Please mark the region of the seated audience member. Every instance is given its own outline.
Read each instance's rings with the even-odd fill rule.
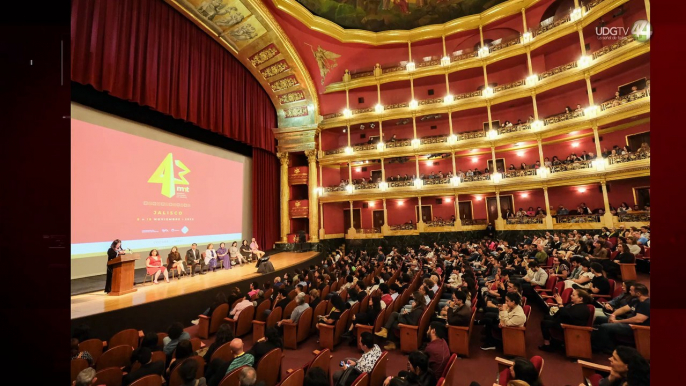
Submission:
[[[394,300],[390,293],[390,289],[388,285],[389,284],[383,283],[379,285],[379,289],[382,293],[381,299],[385,304],[386,307],[390,306],[393,300]]]
[[[245,309],[250,306],[253,306],[253,302],[251,300],[251,296],[247,293],[240,302],[235,305],[233,309],[229,312],[229,316],[234,319],[237,320],[241,312]]]
[[[431,323],[428,330],[428,334],[430,342],[426,344],[424,351],[429,357],[429,367],[434,374],[441,375],[445,369],[447,365],[451,355],[446,339],[448,334],[447,329],[443,323],[436,321]]]
[[[255,368],[250,366],[245,366],[241,371],[239,375],[239,386],[265,386],[264,381],[257,382],[257,374]]]
[[[465,303],[467,296],[465,292],[457,290],[458,291],[453,291],[452,299],[444,309],[446,318],[447,324],[453,326],[468,326],[471,318],[471,309]]]
[[[211,344],[203,357],[206,363],[209,364],[212,356],[216,350],[223,345],[230,342],[235,338],[233,330],[230,324],[222,324],[217,331],[215,337],[215,341]]]
[[[218,292],[215,296],[213,302],[208,309],[207,309],[201,314],[210,317],[216,308],[217,308],[223,304],[228,304],[228,299],[224,293],[225,292]],[[194,319],[191,323],[196,325],[199,323],[199,319]]]
[[[332,304],[332,308],[328,315],[323,315],[319,316],[319,320],[315,327],[318,329],[320,324],[335,325],[338,320],[346,308],[345,303],[339,295],[334,295],[330,300]]]
[[[499,313],[497,317],[486,314],[483,319],[480,320],[478,324],[483,324],[485,332],[485,340],[481,347],[482,350],[495,350],[496,342],[492,335],[492,329],[496,327],[500,328],[507,327],[522,327],[526,321],[526,316],[521,305],[521,296],[516,293],[508,293],[505,300],[505,304],[498,306]]]
[[[569,273],[569,269],[567,265],[558,255],[553,258],[553,265],[549,271],[549,277],[554,277],[552,276],[558,277],[558,280],[566,280]]]
[[[610,358],[610,364],[611,370],[609,376],[600,380],[599,386],[646,386],[650,385],[650,365],[640,354],[637,350],[631,347],[621,346],[617,346]],[[578,386],[585,385],[583,383]]]
[[[382,352],[377,344],[374,343],[374,338],[372,334],[368,332],[364,332],[361,334],[359,348],[365,353],[358,359],[353,359],[349,358],[342,360],[348,365],[339,370],[334,372],[332,377],[334,386],[338,383],[345,370],[348,366],[352,366],[359,371],[359,374],[366,372],[370,375]],[[351,383],[354,379],[348,381]]]
[[[78,359],[85,359],[90,367],[94,365],[94,361],[91,355],[88,351],[79,351],[79,340],[76,338],[71,338],[71,360]]]
[[[352,316],[352,322],[349,330],[342,335],[342,337],[347,339],[351,339],[355,338],[354,329],[357,324],[368,325],[373,325],[375,322],[377,317],[383,310],[381,298],[378,296],[371,296],[368,301],[368,309],[364,312],[359,312]],[[351,340],[351,345],[354,344]]]
[[[303,383],[303,386],[330,386],[330,382],[328,376],[324,370],[318,367],[313,367],[315,368],[310,368],[305,376]]]
[[[539,378],[539,372],[529,360],[521,357],[516,357],[513,362],[513,364],[509,369],[512,381],[508,382],[508,386],[541,386],[541,382]],[[469,386],[480,386],[480,384],[476,382],[471,382]],[[494,384],[495,386],[499,384]]]
[[[408,370],[403,370],[398,373],[398,377],[405,379],[409,385],[426,386],[435,386],[437,381],[436,375],[429,368],[429,359],[428,355],[420,351],[412,351],[408,357]]]
[[[234,356],[229,365],[224,375],[225,375],[238,368],[242,366],[254,366],[254,358],[252,354],[244,352],[244,346],[243,342],[240,338],[236,338],[231,341],[230,346]]]
[[[548,274],[544,270],[540,268],[538,263],[535,261],[533,261],[528,264],[529,269],[527,275],[523,278],[521,283],[524,295],[530,297],[535,295],[534,286],[544,287],[546,282],[548,278]]]
[[[129,373],[122,378],[122,386],[127,386],[131,383],[147,375],[155,374],[162,376],[165,370],[163,361],[152,362],[152,352],[147,348],[142,348],[138,351],[137,360],[141,365],[138,369]]]
[[[271,313],[273,309],[279,308],[283,311],[290,301],[288,297],[288,292],[289,292],[288,288],[284,288],[283,285],[278,291],[274,300],[275,304],[271,310],[265,310],[264,313],[266,317]]]
[[[599,303],[602,305],[602,309],[596,308],[596,312],[594,322],[594,324],[602,324],[608,322],[608,315],[620,308],[634,301],[635,297],[635,291],[634,293],[636,282],[634,281],[626,281],[622,283],[622,293],[618,296],[606,303]]]
[[[590,316],[590,312],[586,304],[593,304],[593,298],[586,292],[580,289],[576,289],[571,293],[570,302],[566,305],[562,304],[562,299],[558,293],[553,296],[559,310],[552,316],[546,314],[541,322],[541,329],[544,340],[544,344],[538,347],[541,351],[553,351],[555,347],[551,343],[551,330],[556,330],[563,333],[562,324],[567,324],[577,326],[586,326]]]
[[[80,372],[78,374],[72,385],[75,386],[87,386],[98,385],[96,374],[96,370],[92,367],[88,367]]]
[[[383,348],[387,350],[392,350],[396,348],[395,342],[396,338],[393,332],[398,328],[398,324],[403,324],[417,326],[426,306],[425,297],[419,291],[415,291],[412,295],[414,302],[410,311],[402,310],[402,313],[395,312],[391,313],[388,321],[380,331],[374,334],[378,336],[389,339],[391,341]]]
[[[167,378],[170,376],[175,367],[182,363],[184,359],[188,358],[194,355],[195,353],[192,347],[190,340],[181,340],[178,344],[176,349],[174,353],[174,358],[172,358],[166,371]]]
[[[194,360],[188,360],[183,362],[180,366],[178,373],[182,381],[182,386],[205,386],[207,385],[205,376],[198,379],[196,379],[196,375],[198,370],[198,363]]]
[[[616,343],[616,338],[620,336],[629,340],[633,339],[633,331],[629,325],[630,324],[650,326],[650,303],[649,292],[646,286],[641,284],[634,285],[634,292],[638,299],[614,311],[608,319],[608,323],[601,324],[598,330],[594,332],[592,339],[594,349],[607,353],[611,353]],[[628,317],[621,319],[618,317],[628,314]]]
[[[163,339],[163,350],[169,359],[181,340],[190,340],[191,338],[189,333],[184,331],[183,326],[180,322],[172,323],[167,332],[168,336]]]
[[[319,289],[313,289],[309,291],[310,299],[309,306],[314,309],[318,306],[321,301]]]
[[[305,301],[306,294],[303,292],[299,292],[295,298],[296,306],[291,313],[289,317],[277,322],[277,326],[283,331],[282,323],[287,321],[293,323],[297,324],[302,314],[306,309],[310,308],[310,305],[307,303]]]
[[[260,359],[266,354],[272,350],[278,348],[283,349],[283,341],[277,329],[273,327],[268,327],[265,331],[265,335],[256,342],[253,346],[248,352],[253,356],[255,366],[258,364]]]
[[[603,274],[603,269],[601,263],[591,263],[591,272],[593,273],[593,277],[589,286],[588,285],[588,289],[591,294],[600,295],[609,295],[610,288],[610,284],[607,278]],[[576,284],[571,287],[577,289],[582,288]]]
[[[574,270],[573,273],[568,280],[565,280],[565,289],[572,288],[577,288],[586,289],[590,287],[591,281],[595,276],[591,270],[591,263],[587,260],[579,258],[579,262],[580,268],[579,273],[577,278],[574,278],[575,274]],[[573,265],[575,260],[573,258]]]

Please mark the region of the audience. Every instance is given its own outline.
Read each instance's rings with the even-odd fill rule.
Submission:
[[[181,340],[190,340],[191,338],[190,334],[184,330],[183,324],[179,322],[174,322],[169,328],[167,332],[168,336],[163,339],[163,350],[169,359]]]
[[[429,367],[434,374],[441,375],[446,368],[451,355],[448,345],[445,339],[447,338],[447,329],[443,323],[435,321],[431,323],[428,331],[429,343],[426,344],[424,351],[429,356]]]
[[[124,376],[122,380],[122,385],[127,386],[131,383],[145,376],[153,374],[161,376],[165,373],[164,361],[160,361],[152,362],[152,353],[149,348],[140,348],[137,356],[137,360],[141,365],[140,367]]]
[[[332,377],[334,385],[336,385],[347,367],[353,367],[359,371],[358,375],[364,372],[371,373],[371,372],[382,353],[378,345],[374,344],[374,338],[372,334],[368,332],[362,332],[360,339],[360,343],[359,348],[365,353],[358,359],[346,359],[343,361],[346,365],[343,369],[335,372]]]
[[[569,304],[563,304],[562,299],[559,294],[555,294],[554,298],[556,306],[551,311],[555,315],[545,315],[541,323],[541,329],[544,340],[544,344],[538,347],[541,351],[552,351],[559,342],[551,340],[551,330],[556,330],[561,333],[564,333],[561,324],[565,324],[577,326],[587,326],[591,313],[586,305],[593,303],[593,298],[586,292],[578,288],[572,292]]]

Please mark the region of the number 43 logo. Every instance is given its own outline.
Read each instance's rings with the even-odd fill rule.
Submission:
[[[189,185],[189,182],[183,177],[191,171],[179,160],[174,160],[172,153],[169,153],[157,168],[151,177],[149,178],[148,183],[162,183],[161,194],[169,198],[173,197],[176,192],[176,184],[183,185]],[[175,179],[174,166],[178,167],[182,169],[178,174],[178,178]],[[188,188],[178,188],[184,191],[188,191]]]

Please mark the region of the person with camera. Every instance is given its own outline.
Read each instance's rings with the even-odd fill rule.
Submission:
[[[374,343],[374,338],[372,333],[368,332],[362,332],[360,340],[359,347],[364,353],[359,359],[347,358],[340,362],[341,370],[335,371],[332,377],[334,385],[338,385],[342,377],[346,371],[352,374],[347,374],[344,382],[340,384],[345,385],[349,385],[362,373],[366,372],[371,374],[371,372],[382,353],[378,345]]]

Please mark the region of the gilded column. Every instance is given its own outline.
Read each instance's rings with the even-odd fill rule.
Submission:
[[[545,221],[546,229],[553,229],[553,221],[550,208],[550,205],[548,193],[548,189],[545,185],[543,188],[546,211],[546,217]]]
[[[459,209],[459,200],[457,192],[454,197],[455,213],[456,218],[455,225],[455,230],[460,231],[462,230],[462,226]]]
[[[614,221],[613,216],[610,211],[610,207],[606,184],[606,180],[602,178],[601,183],[602,190],[605,209],[605,213],[604,218],[605,226],[609,228],[614,227]]]
[[[496,229],[504,230],[505,221],[502,217],[502,213],[500,199],[499,189],[496,189],[496,194],[497,212],[497,218],[495,222]]]
[[[280,194],[281,212],[281,241],[285,243],[290,232],[289,215],[289,190],[288,177],[289,157],[289,153],[285,152],[279,152],[277,155],[281,164],[281,190]]]
[[[382,234],[387,235],[390,230],[390,228],[388,224],[387,207],[386,198],[383,198],[383,205],[384,213],[383,211],[384,217],[384,223],[382,226]]]
[[[316,163],[317,157],[317,150],[310,150],[305,152],[308,159],[308,175],[309,179],[308,183],[309,197],[309,226],[310,242],[318,242],[319,240],[318,233],[319,227],[318,220],[319,222],[318,211],[318,195],[317,190],[318,186],[317,179],[317,167]]]
[[[592,128],[593,128],[595,142],[596,152],[596,156],[599,160],[602,159],[602,152],[600,144],[597,121],[594,121]]]

